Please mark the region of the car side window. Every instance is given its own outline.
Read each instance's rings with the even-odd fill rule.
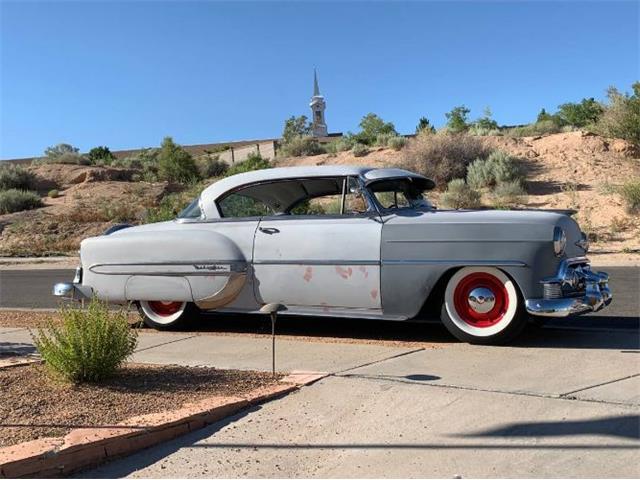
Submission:
[[[362,192],[359,187],[356,179],[352,177],[346,178],[345,177],[332,179],[311,179],[301,181],[306,191],[311,193],[299,201],[289,212],[292,215],[351,215],[365,213],[368,209],[368,204]]]
[[[258,199],[245,195],[244,196],[242,191],[230,194],[217,203],[223,216],[229,218],[256,217],[268,215],[272,215],[274,212],[270,207]]]

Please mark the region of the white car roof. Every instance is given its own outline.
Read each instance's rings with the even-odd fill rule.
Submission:
[[[200,205],[207,218],[219,218],[220,216],[215,203],[221,196],[230,191],[243,186],[255,183],[287,179],[322,177],[333,177],[356,176],[362,178],[365,182],[387,178],[404,177],[426,178],[421,175],[406,170],[394,168],[378,168],[359,166],[337,165],[329,165],[325,166],[308,166],[271,168],[252,171],[235,175],[219,180],[203,190],[200,196]]]

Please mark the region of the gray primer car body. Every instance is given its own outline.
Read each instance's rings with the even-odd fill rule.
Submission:
[[[565,271],[565,265],[576,261],[587,268],[586,249],[580,244],[581,232],[576,222],[566,214],[543,211],[451,211],[432,209],[400,209],[388,211],[377,206],[367,187],[378,180],[407,178],[432,188],[433,182],[417,174],[403,170],[339,166],[276,168],[240,174],[218,181],[203,191],[198,200],[201,216],[122,229],[111,234],[84,240],[81,246],[81,276],[75,284],[57,284],[54,294],[80,297],[94,294],[110,302],[123,303],[134,301],[178,301],[193,302],[203,309],[238,312],[257,312],[265,303],[282,303],[288,307],[288,313],[404,320],[416,318],[436,285],[458,268],[466,266],[495,266],[515,281],[522,297],[542,314],[556,315],[556,307],[544,304],[543,280]],[[266,185],[292,179],[326,179],[327,178],[355,179],[368,199],[369,211],[356,215],[279,215],[238,218],[224,218],[220,211],[220,200],[248,185]],[[560,256],[553,252],[554,233],[558,227],[566,234],[566,249]],[[602,286],[604,296],[592,310],[602,307],[611,298],[603,276],[592,281]],[[292,195],[283,185],[282,193],[274,190],[273,197]],[[573,313],[577,308],[573,305],[560,314]]]

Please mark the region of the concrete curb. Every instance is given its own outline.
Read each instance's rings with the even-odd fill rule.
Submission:
[[[282,396],[323,378],[328,374],[313,372],[298,372],[294,371],[277,384],[257,389],[241,397],[212,397],[196,403],[188,404],[177,410],[134,417],[122,422],[115,426],[109,426],[75,429],[63,437],[42,438],[0,449],[0,478],[15,478],[30,477],[45,478],[66,476],[75,471],[102,463],[106,461],[129,454],[204,427],[247,408]]]

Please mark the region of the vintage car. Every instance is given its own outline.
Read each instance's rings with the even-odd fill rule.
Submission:
[[[424,196],[435,184],[424,176],[401,169],[340,166],[269,168],[231,176],[209,186],[175,220],[138,226],[122,225],[81,242],[80,263],[73,283],[55,284],[54,295],[83,299],[93,296],[118,304],[135,303],[147,325],[160,329],[177,328],[203,311],[257,313],[265,304],[282,304],[287,314],[392,320],[440,319],[452,334],[463,341],[482,344],[506,343],[522,330],[530,315],[560,317],[599,310],[612,301],[606,273],[592,272],[586,254],[589,246],[586,236],[567,212],[478,210],[474,211],[437,210]]]

